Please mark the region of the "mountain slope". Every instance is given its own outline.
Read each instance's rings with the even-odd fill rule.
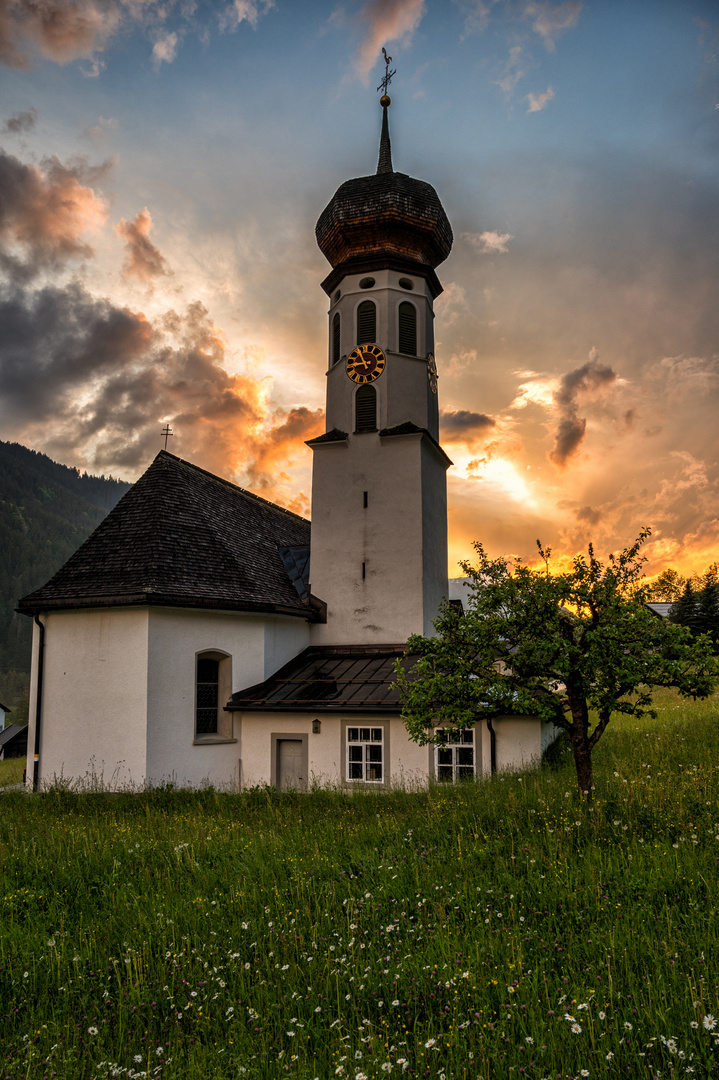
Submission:
[[[90,476],[52,461],[49,457],[15,443],[0,442],[0,700],[5,686],[16,697],[17,678],[8,678],[9,672],[28,673],[30,661],[31,619],[15,614],[14,608],[19,598],[47,581],[94,529],[132,485],[111,478]],[[5,700],[5,704],[16,705],[15,701]]]

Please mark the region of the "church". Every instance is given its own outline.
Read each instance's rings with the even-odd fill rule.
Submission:
[[[332,270],[321,284],[329,300],[325,432],[307,443],[313,454],[311,522],[163,450],[105,520],[48,583],[19,601],[18,610],[34,620],[27,783],[38,787],[55,783],[112,788],[162,784],[242,790],[254,786],[358,785],[385,788],[458,780],[537,762],[555,730],[535,717],[506,715],[457,733],[439,746],[418,746],[407,737],[393,680],[396,659],[409,664],[404,644],[411,633],[430,635],[442,599],[450,596],[447,566],[447,470],[451,463],[439,442],[438,374],[434,356],[434,302],[442,289],[436,270],[452,250],[452,229],[437,194],[430,184],[393,170],[385,86],[377,170],[342,184],[318,218],[315,237]]]

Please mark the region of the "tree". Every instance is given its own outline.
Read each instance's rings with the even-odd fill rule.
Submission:
[[[674,602],[678,601],[687,582],[674,568],[667,568],[652,582],[648,584],[649,593],[648,598],[653,601]]]
[[[689,630],[661,619],[646,607],[646,587],[641,584],[643,558],[640,552],[651,531],[645,528],[633,545],[602,564],[590,544],[587,557],[577,555],[569,572],[550,573],[550,552],[537,543],[544,567],[536,570],[521,562],[489,558],[481,544],[475,543],[478,565],[462,564],[463,571],[471,580],[466,614],[462,615],[445,602],[435,623],[436,637],[411,636],[406,646],[414,662],[396,664],[397,684],[403,700],[403,719],[410,737],[422,745],[437,741],[439,728],[454,730],[469,727],[480,719],[509,713],[536,715],[566,731],[573,751],[579,791],[591,800],[593,785],[592,753],[613,715],[652,716],[652,687],[675,685],[683,696],[705,697],[713,692],[719,671],[708,637],[693,638]]]
[[[691,581],[687,581],[680,597],[673,603],[669,613],[670,621],[688,628],[695,635],[706,634],[711,638],[715,654],[719,651],[719,583],[716,564],[712,564],[698,581],[701,586],[697,591]]]

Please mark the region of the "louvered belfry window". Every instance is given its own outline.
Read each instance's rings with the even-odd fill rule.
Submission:
[[[197,657],[196,703],[196,734],[208,734],[217,732],[219,691],[219,660],[207,657]]]
[[[356,424],[355,428],[356,432],[368,432],[377,430],[376,413],[376,389],[370,385],[363,385],[356,391],[355,402]]]
[[[334,316],[332,324],[332,365],[338,363],[340,356],[340,316],[338,312]]]
[[[376,305],[372,300],[362,301],[357,310],[357,345],[375,343],[376,339]]]
[[[399,347],[398,351],[403,354],[417,356],[417,316],[416,309],[412,303],[408,302],[402,302],[399,306]]]

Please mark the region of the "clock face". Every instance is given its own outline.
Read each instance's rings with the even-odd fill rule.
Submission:
[[[379,347],[373,344],[363,344],[354,349],[346,359],[346,372],[350,379],[359,384],[369,383],[377,379],[384,370],[386,362],[385,354]]]
[[[437,386],[438,374],[434,356],[431,352],[427,358],[427,371],[430,388],[433,393],[437,395]]]

